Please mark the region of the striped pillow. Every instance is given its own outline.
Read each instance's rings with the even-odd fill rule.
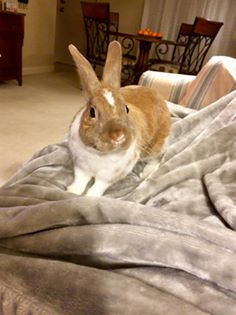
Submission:
[[[177,104],[184,94],[186,89],[188,85],[195,77],[195,76],[186,75],[170,73],[161,72],[149,70],[144,72],[141,76],[139,80],[139,85],[151,87],[157,91],[160,94],[167,100]]]
[[[214,102],[223,96],[236,89],[236,59],[230,57],[222,56],[213,56],[201,70],[193,81],[186,88],[184,96],[180,99],[179,104],[195,109],[200,109]]]

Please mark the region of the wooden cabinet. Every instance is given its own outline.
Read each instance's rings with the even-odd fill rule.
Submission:
[[[11,12],[4,11],[0,11],[0,80],[17,80],[19,85],[22,85],[22,50],[24,34],[24,14],[15,13]]]

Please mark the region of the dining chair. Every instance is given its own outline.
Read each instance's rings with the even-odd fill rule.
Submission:
[[[135,41],[130,37],[125,34],[122,37],[122,33],[118,33],[119,29],[119,12],[110,12],[110,4],[107,2],[93,2],[81,1],[81,5],[86,35],[86,57],[92,65],[95,70],[97,65],[104,66],[109,42],[113,40],[117,40],[121,43],[123,55],[122,64],[122,75],[121,79],[123,85],[132,82],[134,68],[136,57],[133,52],[135,49]]]
[[[155,58],[150,58],[148,67],[151,69],[161,71],[166,70],[166,65],[169,66],[167,72],[175,72],[183,74],[190,74],[195,75],[201,70],[205,58],[215,38],[223,24],[222,22],[208,20],[204,18],[200,17],[196,17],[194,21],[193,25],[189,24],[184,25],[182,29],[185,37],[184,41],[179,40],[180,34],[175,42],[166,40],[161,41],[155,45]],[[168,52],[169,55],[172,48],[172,53],[170,59],[164,59]]]
[[[104,3],[95,2],[91,2],[81,1],[81,6],[83,17],[86,35],[86,58],[88,59],[95,69],[97,65],[104,65],[107,50],[109,41],[110,15],[110,7],[109,3],[103,2]],[[118,14],[113,14],[112,29],[118,31],[119,19]]]
[[[180,68],[180,73],[187,74],[191,74],[196,75],[201,69],[203,65],[204,60],[212,44],[220,29],[223,25],[223,22],[208,20],[204,18],[200,17],[196,17],[193,26],[192,32],[186,46],[182,61]]]

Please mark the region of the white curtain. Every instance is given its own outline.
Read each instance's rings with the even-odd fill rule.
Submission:
[[[192,24],[196,16],[203,17],[212,20],[219,21],[224,23],[211,47],[207,56],[206,61],[213,55],[226,55],[236,57],[236,0],[157,0],[144,0],[144,7],[142,19],[141,28],[151,27],[155,31],[161,31],[164,35],[164,39],[175,40],[177,36],[179,29],[181,23],[190,23]]]

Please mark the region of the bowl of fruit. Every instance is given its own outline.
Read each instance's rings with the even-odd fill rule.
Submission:
[[[152,37],[160,39],[163,37],[163,33],[161,32],[155,32],[151,30],[153,29],[149,28],[144,28],[146,29],[142,29],[138,30],[138,35],[143,36]]]

